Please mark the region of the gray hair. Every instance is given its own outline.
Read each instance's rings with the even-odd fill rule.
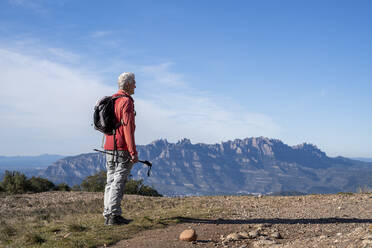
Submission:
[[[121,89],[126,90],[129,85],[135,82],[135,77],[134,73],[130,72],[123,72],[118,78],[118,83],[119,89]]]

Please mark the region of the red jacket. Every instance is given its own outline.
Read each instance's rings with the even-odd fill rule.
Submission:
[[[129,97],[123,97],[116,99],[115,104],[115,115],[118,121],[124,123],[116,129],[116,140],[117,150],[128,150],[131,156],[137,154],[135,142],[135,135],[134,137],[135,129],[135,119],[134,102],[133,98],[126,93],[122,89],[112,96],[125,95]],[[104,150],[114,150],[114,146],[113,135],[105,135],[105,141]]]

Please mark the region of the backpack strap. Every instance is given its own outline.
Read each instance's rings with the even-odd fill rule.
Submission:
[[[115,99],[115,100],[121,97],[125,97],[129,98],[132,102],[134,102],[133,98],[129,95],[118,95],[115,97],[112,98]],[[121,125],[124,125],[124,122],[122,118],[119,123],[118,123],[116,128],[117,128]],[[136,115],[136,113],[134,110],[134,114]],[[121,113],[123,109],[122,107],[121,111]]]
[[[114,148],[112,161],[113,163],[117,163],[118,161],[116,154],[117,152],[116,136],[116,127],[113,131],[113,136]]]
[[[133,101],[134,101],[132,97],[130,95],[120,94],[121,95],[112,96],[112,99],[115,100],[122,97],[126,97],[132,100]]]

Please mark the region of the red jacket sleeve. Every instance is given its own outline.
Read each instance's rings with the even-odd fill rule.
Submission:
[[[134,106],[133,101],[130,100],[124,107],[122,111],[123,124],[125,141],[127,145],[130,155],[133,156],[137,154],[135,142],[135,119]]]

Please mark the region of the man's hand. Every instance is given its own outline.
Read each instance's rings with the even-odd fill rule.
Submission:
[[[133,164],[138,162],[138,155],[136,154],[132,156],[131,155],[131,160],[130,160]]]

